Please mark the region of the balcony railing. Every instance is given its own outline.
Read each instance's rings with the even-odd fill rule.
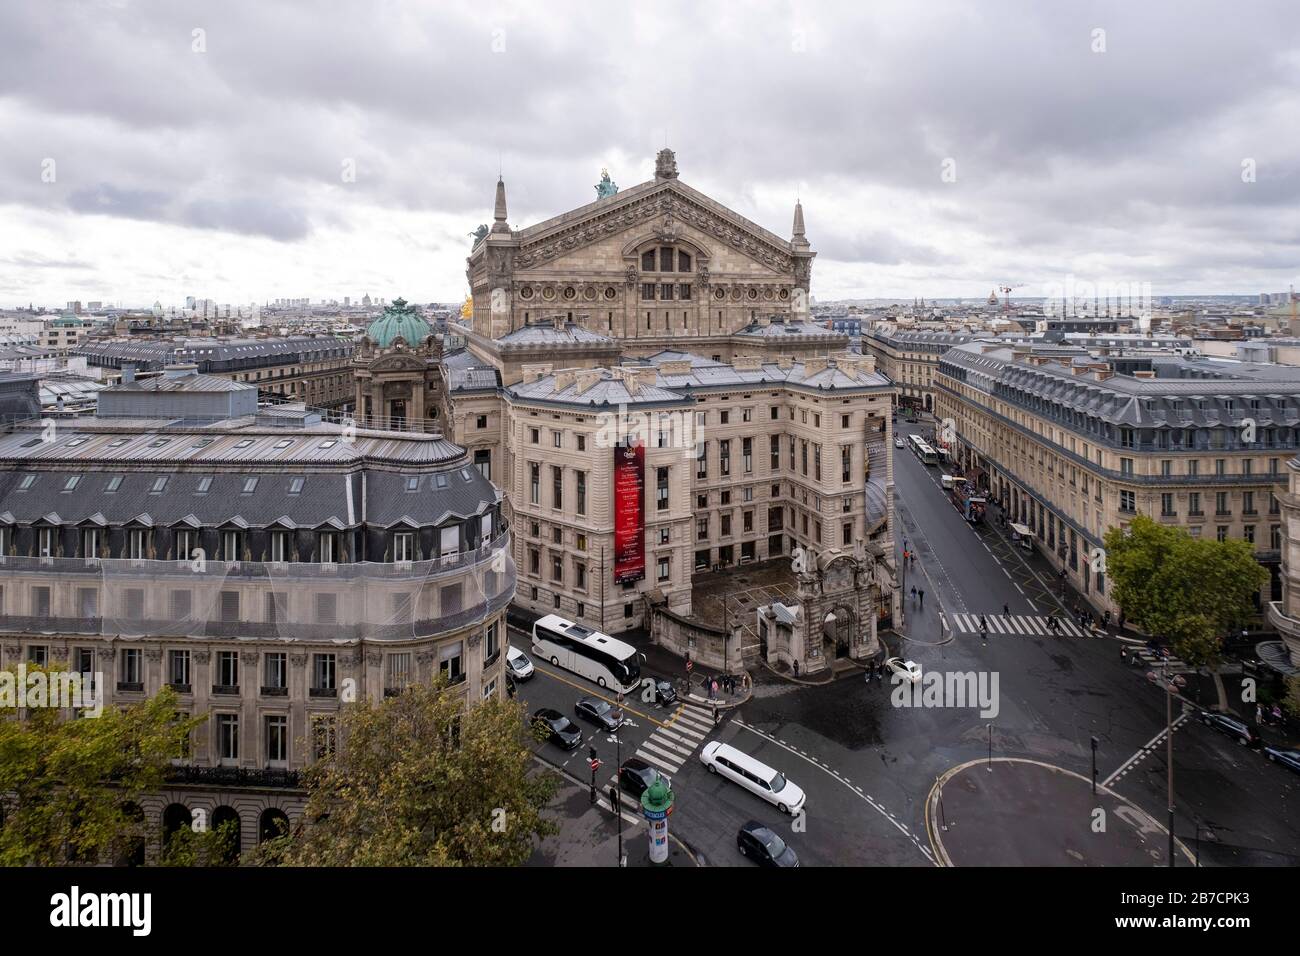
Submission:
[[[52,614],[0,616],[0,630],[56,633],[308,640],[398,640],[437,634],[472,625],[503,609],[515,593],[516,571],[510,551],[511,535],[507,532],[478,548],[431,560],[403,563],[363,562],[331,565],[208,561],[196,571],[193,563],[167,560],[103,559],[92,565],[80,558],[38,558],[7,556],[0,558],[0,584],[10,582],[11,594],[25,594],[26,584],[49,587],[52,611],[79,606],[79,590],[98,585],[99,617],[89,618]],[[170,603],[172,591],[188,591],[187,614],[178,617]],[[275,614],[265,613],[269,595],[276,595]],[[284,594],[288,608],[278,599]]]
[[[211,786],[266,787],[277,788],[298,788],[302,785],[300,772],[284,769],[266,768],[214,767],[182,766],[168,770],[167,778],[170,782]]]

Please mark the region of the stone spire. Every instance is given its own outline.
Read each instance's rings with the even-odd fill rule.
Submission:
[[[796,200],[793,223],[793,227],[792,244],[805,247],[809,245],[805,232],[805,224],[803,211],[801,201]]]
[[[507,215],[506,195],[503,178],[499,176],[496,188],[494,214],[494,223],[490,232],[496,233],[509,232],[509,228],[506,221]]]

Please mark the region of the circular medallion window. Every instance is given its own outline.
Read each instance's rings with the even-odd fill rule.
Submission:
[[[596,297],[596,292],[594,288],[588,287],[583,292],[584,299],[589,300],[594,300]]]
[[[530,287],[525,287],[520,290],[520,297],[526,300],[531,299],[534,295],[534,290]]]
[[[570,300],[575,298],[576,292],[573,287],[566,287],[564,290],[563,295],[566,300]]]
[[[731,290],[731,296],[733,300],[738,300],[742,297],[742,293],[740,289],[736,288]]]
[[[772,290],[769,288],[764,290],[763,295],[764,300],[772,300],[774,296]]]
[[[789,299],[789,291],[785,289],[781,289],[779,293],[779,297],[782,301]]]
[[[756,289],[750,288],[747,293],[748,298],[752,300],[757,298],[758,294]]]
[[[715,291],[714,295],[716,299],[721,300],[725,298],[726,294],[725,290],[723,288],[719,288]]]
[[[611,300],[616,298],[617,293],[614,287],[606,287],[604,294],[605,298]]]
[[[547,287],[542,291],[543,298],[549,300],[554,298],[556,294],[554,288]]]

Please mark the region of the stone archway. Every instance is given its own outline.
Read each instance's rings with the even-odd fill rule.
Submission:
[[[239,812],[230,806],[224,805],[216,807],[211,816],[211,828],[220,835],[220,843],[217,851],[222,865],[234,865],[238,862],[242,845],[242,822]],[[229,825],[229,831],[224,830]]]
[[[827,659],[850,657],[853,640],[857,632],[857,624],[853,610],[844,604],[836,604],[823,618],[823,654]]]
[[[259,819],[259,844],[274,838],[287,835],[289,831],[289,819],[283,811],[277,808],[269,808],[264,810]]]

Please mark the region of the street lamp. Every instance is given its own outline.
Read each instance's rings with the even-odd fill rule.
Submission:
[[[1167,793],[1168,815],[1168,866],[1172,869],[1175,865],[1174,808],[1174,777],[1172,711],[1172,689],[1168,672],[1169,662],[1166,658],[1163,663],[1164,680],[1166,692],[1166,710],[1167,724],[1166,728],[1167,748]]]
[[[617,818],[618,840],[618,864],[621,868],[624,864],[622,830],[621,795],[621,729],[624,718],[623,704],[625,696],[620,692],[617,696],[617,709],[614,717],[618,722],[614,734],[616,746],[615,793],[618,802],[615,812]]]

